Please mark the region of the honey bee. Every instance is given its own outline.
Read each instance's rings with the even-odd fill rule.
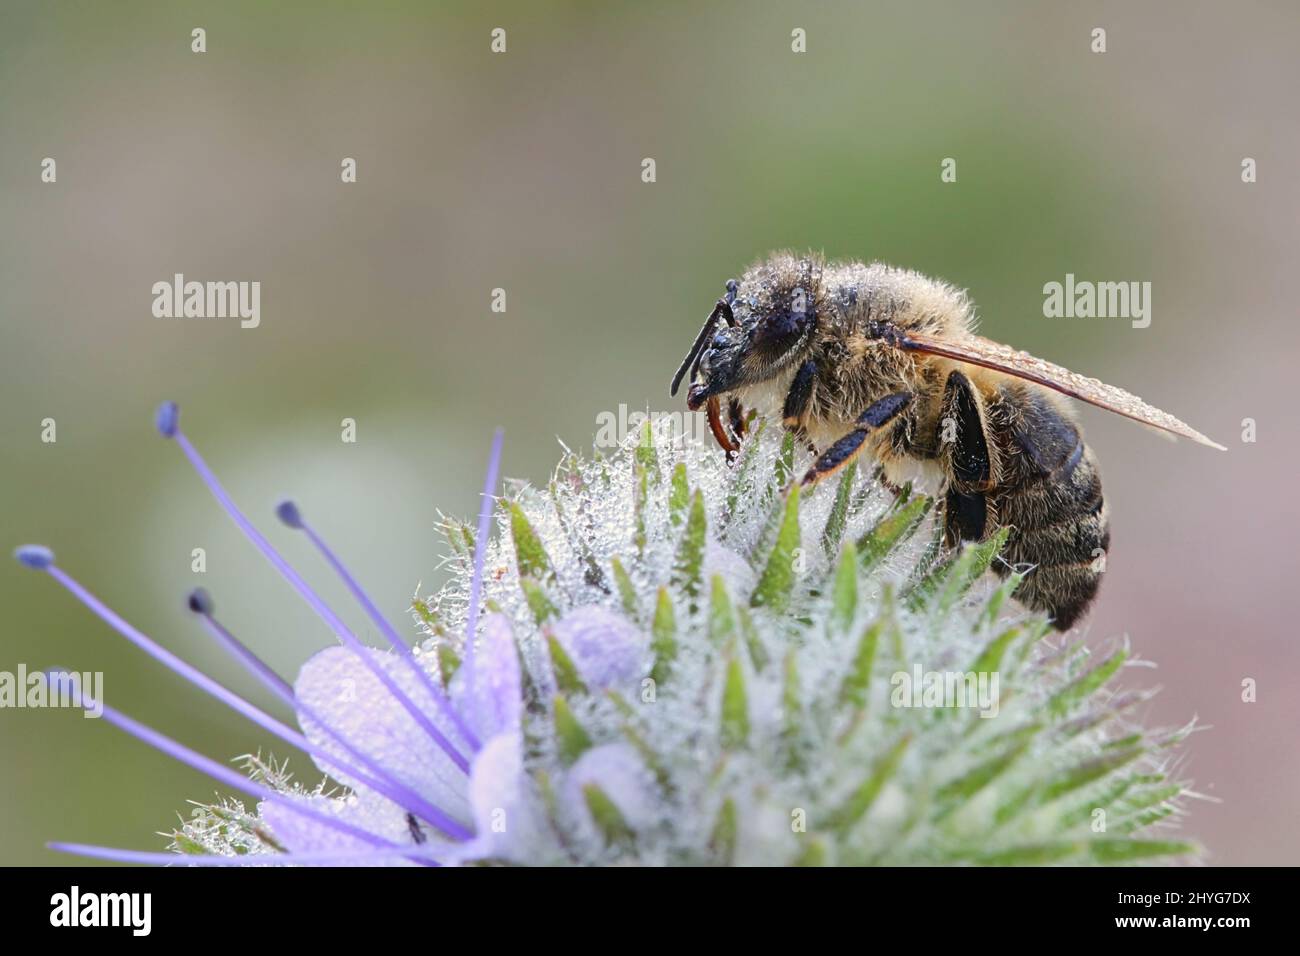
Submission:
[[[731,458],[745,433],[749,408],[779,419],[817,455],[802,484],[813,485],[865,452],[877,461],[885,484],[897,491],[904,482],[921,481],[938,490],[946,544],[983,540],[1005,526],[1011,533],[996,570],[1004,577],[1014,565],[1033,567],[1015,593],[1025,606],[1048,613],[1059,630],[1071,628],[1095,598],[1111,539],[1096,458],[1059,393],[1221,450],[1225,448],[1183,423],[1126,392],[974,334],[973,308],[965,293],[945,283],[881,263],[827,262],[818,256],[778,253],[751,267],[740,280],[730,280],[673,379],[671,395],[690,372],[687,404],[693,411],[705,405],[713,435]],[[723,423],[721,409],[726,398],[729,422]]]

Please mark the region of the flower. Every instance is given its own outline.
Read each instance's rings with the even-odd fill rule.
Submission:
[[[52,577],[115,630],[205,692],[304,753],[342,790],[298,785],[276,761],[252,757],[241,775],[104,705],[109,722],[257,800],[251,808],[236,798],[202,808],[173,833],[171,853],[52,843],[56,849],[121,861],[195,864],[728,864],[1109,862],[1178,859],[1198,850],[1161,832],[1180,812],[1187,788],[1171,776],[1170,750],[1192,730],[1145,732],[1127,714],[1148,695],[1108,689],[1129,653],[1123,645],[1097,659],[1077,637],[1050,647],[1047,622],[1007,601],[1028,569],[1015,569],[1001,583],[986,574],[1005,538],[947,552],[924,495],[892,494],[853,466],[807,495],[787,485],[795,470],[795,446],[757,427],[736,464],[649,422],[608,459],[587,460],[567,450],[546,490],[520,485],[496,502],[502,434],[494,439],[477,527],[445,519],[451,581],[411,606],[421,639],[411,648],[293,502],[276,508],[283,525],[305,534],[390,645],[366,647],[236,506],[180,427],[177,408],[163,405],[157,429],[179,446],[223,509],[340,640],[305,663],[291,687],[218,621],[211,597],[196,590],[188,604],[206,630],[297,715],[290,727],[212,680],[119,617],[36,545],[19,548],[19,561]]]

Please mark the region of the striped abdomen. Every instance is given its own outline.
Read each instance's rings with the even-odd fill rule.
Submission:
[[[1051,615],[1058,630],[1066,630],[1085,612],[1098,591],[1110,540],[1107,512],[1095,457],[1073,422],[1038,388],[1013,386],[1000,394],[1009,426],[1007,451],[1021,453],[1019,461],[1006,461],[998,487],[990,497],[998,526],[1013,528],[1003,556],[1008,564],[1034,566],[1014,595],[1021,603]],[[1005,575],[1010,569],[1000,562],[994,565]]]
[[[1019,382],[998,385],[981,394],[962,373],[952,372],[946,385],[941,422],[957,423],[953,442],[940,448],[951,475],[944,504],[948,541],[982,540],[1004,526],[1012,530],[996,571],[1004,577],[1014,567],[1032,567],[1014,596],[1028,607],[1051,614],[1057,629],[1066,630],[1084,613],[1098,589],[1109,543],[1107,515],[1096,460],[1073,422],[1052,397],[1038,387]]]

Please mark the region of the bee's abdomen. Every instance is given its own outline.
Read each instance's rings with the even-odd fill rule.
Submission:
[[[1015,486],[1001,488],[996,501],[997,524],[1013,529],[1002,557],[1011,565],[1033,566],[1015,596],[1026,606],[1051,614],[1056,628],[1066,630],[1085,612],[1098,591],[1110,540],[1107,510],[1096,460],[1072,423],[1040,405],[1023,422],[1016,439],[1038,466],[1031,474],[1022,474]],[[999,563],[995,565],[1004,575],[1010,568]]]

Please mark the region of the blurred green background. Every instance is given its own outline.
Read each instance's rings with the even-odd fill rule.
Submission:
[[[168,397],[181,403],[187,430],[242,505],[337,606],[349,605],[305,543],[273,522],[274,502],[291,493],[397,622],[418,585],[438,586],[437,512],[472,513],[493,426],[506,427],[505,474],[544,482],[563,442],[589,448],[602,410],[676,408],[665,385],[725,280],[774,247],[907,265],[971,289],[986,334],[1136,391],[1231,446],[1227,455],[1158,437],[1092,410],[1082,413],[1105,473],[1114,533],[1110,565],[1089,635],[1123,635],[1161,670],[1129,672],[1129,684],[1166,687],[1144,716],[1151,723],[1205,722],[1180,767],[1210,799],[1194,806],[1189,828],[1222,864],[1299,861],[1295,610],[1297,437],[1290,385],[1297,342],[1294,298],[1299,12],[1294,4],[786,3],[3,3],[0,17],[0,524],[9,545],[38,540],[130,620],[225,683],[280,711],[205,639],[181,604],[189,587],[207,586],[227,623],[284,675],[332,638],[221,515],[177,451],[151,430],[153,407]],[[110,728],[71,712],[0,710],[0,864],[64,863],[43,847],[52,838],[155,849],[187,800],[211,797],[212,783]],[[108,701],[221,760],[271,742],[113,635],[46,578],[12,564],[0,570],[0,671],[56,665],[104,672]],[[151,285],[179,271],[193,279],[261,281],[262,324],[153,318]],[[1152,281],[1154,321],[1044,319],[1042,286],[1070,272],[1082,279]],[[357,159],[359,182],[340,183],[342,157]],[[1240,182],[1244,156],[1258,160],[1259,183]],[[492,28],[507,29],[507,53],[488,51]],[[958,182],[940,183],[942,158],[958,160]],[[207,29],[207,53],[189,52],[193,27]],[[1105,27],[1109,51],[1092,54],[1090,31]],[[57,159],[57,184],[39,181],[45,156]],[[1259,441],[1239,441],[1244,417],[1257,419]],[[1259,681],[1258,702],[1240,701],[1242,679]],[[207,549],[207,573],[191,572],[192,548]],[[339,441],[344,417],[357,420],[358,442]],[[791,53],[793,28],[807,30],[807,53]],[[642,158],[656,159],[657,183],[641,182]],[[506,314],[488,308],[495,287],[507,290]],[[57,443],[40,442],[45,417],[57,420]]]

